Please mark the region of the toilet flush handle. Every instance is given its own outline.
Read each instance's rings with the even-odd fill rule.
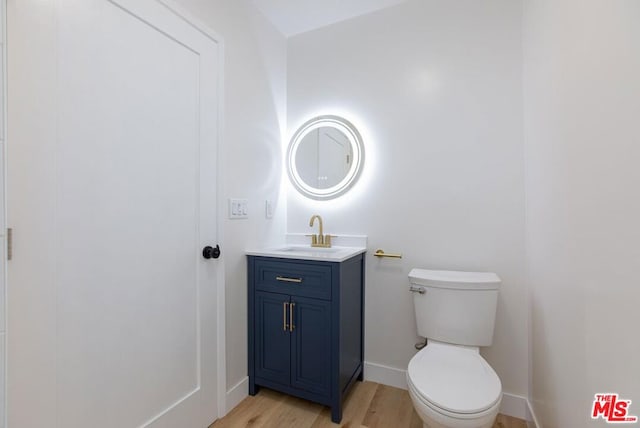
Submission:
[[[410,291],[413,292],[417,292],[420,294],[424,294],[426,293],[426,289],[422,287],[417,287],[412,285],[411,287],[410,285]]]

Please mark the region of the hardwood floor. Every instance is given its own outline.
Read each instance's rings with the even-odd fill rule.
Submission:
[[[263,388],[255,397],[248,397],[244,400],[226,416],[212,424],[210,428],[235,428],[239,427],[290,428],[354,427],[367,428],[422,428],[422,422],[413,409],[412,403],[407,391],[393,387],[365,381],[356,383],[346,399],[343,411],[343,416],[340,426],[330,421],[330,408]],[[499,414],[493,428],[526,428],[526,421]]]

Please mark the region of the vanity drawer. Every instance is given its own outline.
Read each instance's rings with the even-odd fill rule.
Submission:
[[[255,264],[255,286],[256,290],[266,291],[301,296],[331,300],[331,287],[332,269],[331,265],[324,264],[291,262],[279,260],[261,259],[256,259]]]

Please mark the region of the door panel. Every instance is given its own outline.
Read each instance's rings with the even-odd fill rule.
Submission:
[[[321,394],[329,393],[331,366],[330,358],[331,354],[331,302],[293,296],[291,304],[294,304],[293,331],[291,348],[292,352],[291,382],[292,386]]]
[[[14,380],[10,379],[9,400],[19,405],[9,409],[10,424],[23,427],[54,425],[60,428],[166,426],[205,427],[216,418],[216,262],[202,259],[201,247],[216,244],[216,163],[218,87],[217,43],[159,2],[152,0],[59,0],[51,14],[55,55],[45,54],[52,72],[45,90],[54,95],[51,113],[43,112],[28,123],[55,127],[45,141],[28,140],[26,146],[15,145],[16,157],[9,160],[16,197],[10,201],[9,216],[24,230],[47,230],[37,241],[28,234],[17,236],[22,261],[10,269],[10,287],[30,286],[30,297],[47,296],[47,310],[40,314],[19,310],[29,306],[26,293],[18,291],[10,304],[10,322],[21,341],[9,350],[10,365],[17,368]],[[20,399],[39,387],[37,377],[26,375],[46,328],[32,329],[33,325],[52,325],[53,346],[47,350],[54,360],[36,368],[44,373],[43,401],[20,407]],[[51,153],[50,163],[33,194],[20,192],[20,184],[31,184],[35,166],[23,150],[38,150],[41,146]],[[42,265],[36,256],[41,247],[49,248],[44,281],[21,282],[30,275],[22,270]],[[29,91],[30,79],[18,78],[11,87],[17,97]],[[20,215],[42,201],[48,201],[43,218]],[[45,7],[33,2],[13,13],[41,12]],[[13,119],[19,134],[26,123],[21,116]],[[44,411],[41,421],[27,414]],[[30,45],[23,50],[39,55]],[[30,112],[28,101],[25,105],[22,114]]]
[[[255,325],[256,362],[255,373],[258,377],[286,385],[290,384],[291,342],[291,333],[288,328],[289,316],[289,296],[275,293],[255,292],[255,312],[256,316]]]

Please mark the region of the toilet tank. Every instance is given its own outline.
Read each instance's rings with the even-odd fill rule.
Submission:
[[[421,269],[414,269],[409,273],[410,287],[413,295],[418,334],[425,338],[453,344],[472,346],[488,346],[492,344],[499,286],[502,280],[494,273],[477,272],[438,271]]]

